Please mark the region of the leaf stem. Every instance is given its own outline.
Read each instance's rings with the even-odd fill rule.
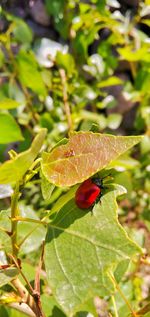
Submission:
[[[19,222],[17,221],[26,222],[35,223],[47,225],[49,223],[47,222],[42,219],[41,220],[35,219],[25,217],[21,217],[17,216],[19,217],[15,217],[11,219],[13,223],[14,222]]]
[[[38,224],[25,236],[24,235],[23,239],[18,243],[19,249],[22,245],[31,234],[42,224],[44,224],[48,225],[48,223],[44,221],[49,215],[46,215],[46,216],[41,219],[42,220],[40,220],[35,221],[37,222],[33,221]],[[29,222],[31,222],[30,220]]]

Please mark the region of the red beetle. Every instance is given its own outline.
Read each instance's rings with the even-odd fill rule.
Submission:
[[[103,187],[102,180],[97,178],[92,178],[94,179],[88,179],[83,182],[79,187],[76,192],[75,197],[75,201],[77,206],[81,209],[87,209],[91,207],[96,201],[101,196]]]

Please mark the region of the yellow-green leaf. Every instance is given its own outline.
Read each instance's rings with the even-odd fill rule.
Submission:
[[[42,170],[45,176],[49,181],[57,186],[71,186],[77,183],[79,183],[93,175],[100,170],[104,168],[109,165],[112,161],[132,147],[140,141],[142,137],[140,136],[119,136],[107,135],[89,132],[79,132],[71,135],[70,139],[69,139],[67,144],[59,146],[53,150],[49,153],[43,153]]]
[[[8,99],[1,100],[0,103],[0,109],[11,109],[16,108],[21,105],[20,104],[20,103],[15,100],[7,98]]]
[[[21,132],[20,128],[13,117],[8,113],[0,113],[0,144],[6,144],[11,142],[20,141],[24,139]]]
[[[0,166],[0,184],[4,184],[13,183],[19,181],[23,176],[29,168],[38,154],[43,144],[46,133],[46,129],[41,129],[41,130],[35,138],[32,143],[30,148],[28,150],[21,153],[14,158],[6,162]]]

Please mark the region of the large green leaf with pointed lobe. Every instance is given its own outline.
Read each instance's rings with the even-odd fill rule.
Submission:
[[[140,252],[140,248],[132,241],[130,240],[125,231],[118,222],[117,215],[116,195],[124,193],[119,185],[119,192],[113,190],[108,192],[102,197],[101,202],[96,204],[92,211],[79,209],[75,204],[74,198],[71,200],[60,209],[53,221],[49,224],[47,232],[45,250],[45,264],[47,273],[48,281],[56,300],[67,316],[73,316],[76,312],[81,310],[85,301],[97,295],[101,296],[108,295],[114,292],[115,287],[109,272],[113,272],[119,263],[124,260],[129,260],[136,254]]]
[[[88,132],[79,132],[77,133],[73,133],[69,139],[67,144],[59,146],[54,149],[49,153],[43,153],[42,171],[45,176],[49,181],[57,186],[70,186],[80,182],[88,178],[100,170],[106,167],[107,165],[136,144],[141,140],[142,136],[117,136]]]
[[[41,129],[41,130],[35,138],[32,143],[30,148],[28,150],[21,153],[12,159],[5,162],[5,163],[0,166],[0,184],[4,184],[13,183],[19,181],[27,171],[37,156],[43,144],[46,134],[46,129]]]

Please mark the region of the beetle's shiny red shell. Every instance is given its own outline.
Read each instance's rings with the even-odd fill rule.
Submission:
[[[92,180],[93,179],[87,179],[89,180],[85,180],[79,187],[76,192],[75,197],[75,201],[77,206],[82,209],[87,209],[91,207],[96,200],[100,194],[101,192],[101,188],[96,185]]]

